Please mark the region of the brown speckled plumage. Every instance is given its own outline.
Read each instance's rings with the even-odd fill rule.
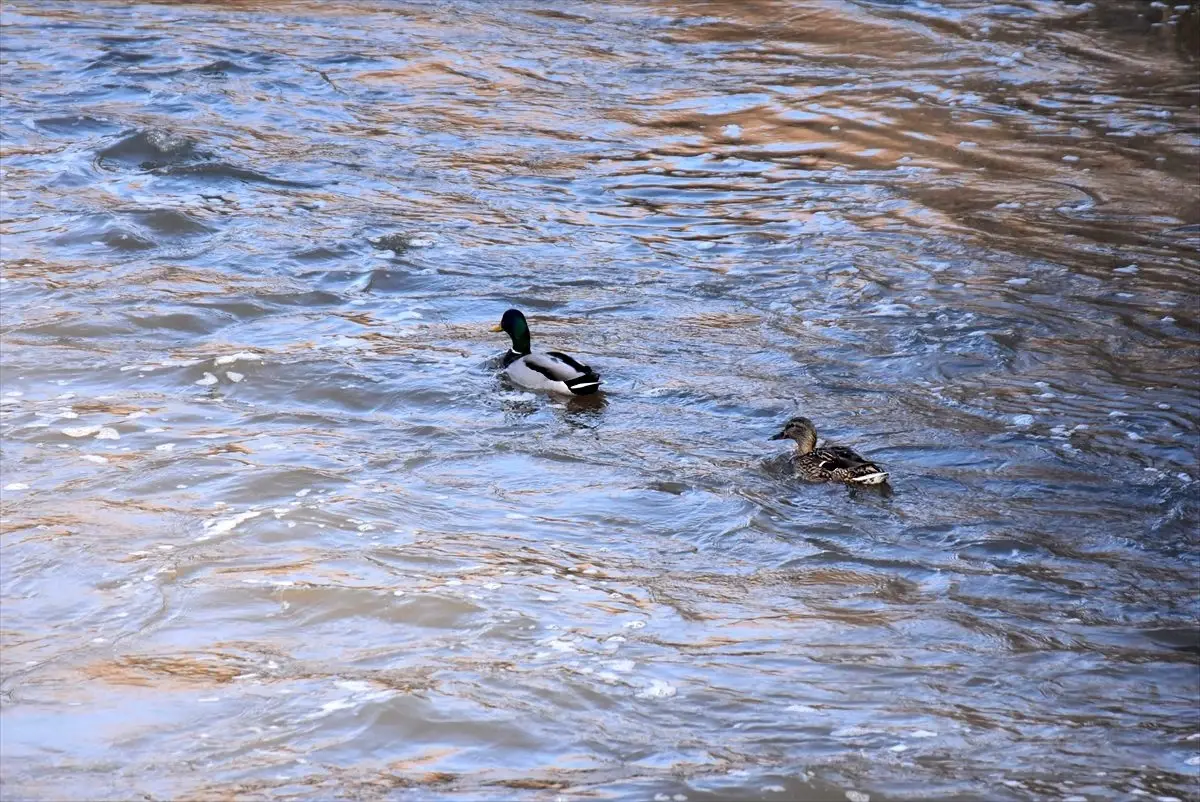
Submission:
[[[798,453],[794,463],[797,474],[811,481],[834,481],[852,484],[874,485],[886,482],[889,474],[848,447],[828,445],[818,448],[815,426],[808,418],[797,417],[788,421],[782,431],[770,439],[792,439],[797,443]]]

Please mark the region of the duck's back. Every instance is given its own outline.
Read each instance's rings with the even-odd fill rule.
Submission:
[[[862,457],[850,448],[839,446],[826,446],[797,457],[796,466],[797,472],[810,479],[821,481],[837,481],[849,483],[870,485],[884,483],[889,475],[876,465]]]
[[[563,352],[552,351],[548,352],[535,352],[523,355],[512,352],[505,359],[506,367],[505,372],[516,383],[529,388],[575,395],[586,395],[596,392],[600,385],[600,377],[589,367]]]

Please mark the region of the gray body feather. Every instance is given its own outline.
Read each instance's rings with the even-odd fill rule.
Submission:
[[[590,368],[567,355],[559,352],[535,352],[523,355],[510,351],[505,373],[513,382],[526,388],[570,395],[587,395],[599,389],[600,379]]]

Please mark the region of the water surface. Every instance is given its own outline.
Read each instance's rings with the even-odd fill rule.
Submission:
[[[14,0],[3,8],[3,310],[0,787],[8,799],[250,798],[810,800],[1200,798],[1198,507],[1200,156],[1194,4],[1014,2],[427,2],[63,3]],[[588,360],[606,379],[603,398],[569,403],[503,385],[493,363],[507,343],[488,330],[511,304],[530,315],[535,339]],[[796,483],[773,433],[796,412],[891,470],[893,496]]]

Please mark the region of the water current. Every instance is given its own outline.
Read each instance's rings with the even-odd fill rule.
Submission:
[[[1200,229],[1197,7],[1145,2],[759,0],[75,3],[8,0],[2,8],[2,459],[0,787],[5,799],[851,800],[1200,800],[1200,466]],[[569,400],[523,391],[496,376],[506,338],[488,331],[511,305],[529,315],[535,343],[571,352],[602,374],[603,395]],[[775,433],[795,413],[889,469],[891,493],[799,482]]]

